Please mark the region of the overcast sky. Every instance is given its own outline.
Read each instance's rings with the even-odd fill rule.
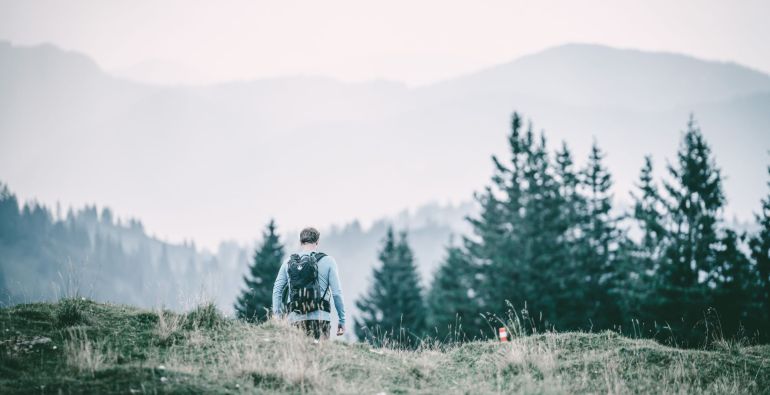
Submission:
[[[49,43],[88,54],[106,70],[140,79],[171,82],[206,82],[297,74],[325,75],[348,81],[386,79],[423,84],[466,73],[548,47],[569,42],[586,42],[641,49],[680,52],[707,59],[734,61],[766,72],[770,71],[770,22],[770,0],[738,0],[542,1],[449,1],[445,0],[405,1],[229,1],[105,1],[66,1],[0,0],[0,38],[19,44]]]

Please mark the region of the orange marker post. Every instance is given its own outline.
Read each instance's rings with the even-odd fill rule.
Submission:
[[[508,336],[507,331],[505,327],[501,327],[500,329],[499,327],[499,338],[501,342],[508,342]]]

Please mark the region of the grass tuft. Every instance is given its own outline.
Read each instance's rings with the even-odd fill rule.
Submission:
[[[184,327],[189,330],[202,329],[216,329],[225,324],[225,321],[213,302],[208,302],[198,306],[186,315],[186,319],[184,322]]]
[[[182,328],[185,320],[183,316],[167,311],[159,310],[158,312],[153,314],[156,325],[155,331],[154,331],[156,343],[161,346],[170,346],[185,338],[185,334]]]
[[[89,325],[91,322],[88,307],[94,303],[85,299],[71,298],[66,299],[62,299],[58,304],[56,311],[56,325],[61,328],[65,328],[80,325]]]
[[[64,344],[64,353],[66,360],[66,365],[70,368],[79,373],[86,373],[92,376],[98,371],[114,364],[117,360],[116,355],[106,347],[104,343],[99,341],[95,342],[90,339],[85,329],[81,327],[68,328],[66,333],[68,338]]]

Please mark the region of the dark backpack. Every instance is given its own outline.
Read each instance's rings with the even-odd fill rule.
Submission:
[[[289,310],[296,313],[303,314],[317,310],[330,311],[330,305],[329,301],[325,299],[327,288],[322,295],[318,278],[318,263],[326,254],[313,252],[307,255],[300,256],[296,254],[291,255],[288,264],[289,290]]]

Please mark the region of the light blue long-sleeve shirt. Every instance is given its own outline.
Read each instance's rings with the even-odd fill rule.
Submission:
[[[344,326],[345,322],[345,313],[343,299],[342,289],[340,284],[336,262],[333,257],[326,255],[318,261],[318,279],[320,287],[322,293],[327,290],[325,298],[328,300],[333,299],[338,318],[339,324]],[[282,296],[284,288],[288,285],[288,262],[284,262],[281,267],[278,273],[274,284],[272,301],[273,311],[275,315],[282,315]],[[294,312],[290,312],[288,318],[290,322],[306,320],[320,320],[331,321],[331,313],[320,310],[316,310],[305,314],[299,314]],[[297,252],[300,256],[309,254],[311,251],[306,252]]]

